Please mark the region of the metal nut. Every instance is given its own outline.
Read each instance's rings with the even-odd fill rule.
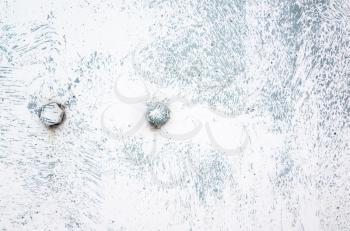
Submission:
[[[148,108],[146,114],[146,118],[150,125],[155,128],[159,128],[165,124],[170,118],[170,110],[167,105],[161,102],[157,102],[153,103],[150,103],[148,104]]]
[[[41,121],[45,126],[49,127],[53,126],[58,125],[63,121],[65,114],[65,112],[63,106],[55,102],[51,102],[53,103],[49,103],[42,106],[39,112],[39,117]]]

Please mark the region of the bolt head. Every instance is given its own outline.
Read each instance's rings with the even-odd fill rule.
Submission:
[[[39,113],[39,117],[41,121],[45,126],[49,127],[53,126],[58,125],[63,121],[65,114],[65,112],[63,106],[55,102],[51,102],[53,103],[49,103],[42,106]]]
[[[149,103],[148,106],[146,114],[146,118],[150,125],[155,128],[159,128],[165,124],[170,118],[170,110],[167,105],[161,102],[156,102],[154,103]]]

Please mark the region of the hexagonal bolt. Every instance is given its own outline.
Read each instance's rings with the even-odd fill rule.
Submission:
[[[42,106],[39,112],[39,117],[41,121],[45,126],[50,127],[61,124],[62,123],[65,116],[65,112],[63,106],[55,102],[51,102],[53,103],[49,103]]]
[[[170,110],[167,105],[161,102],[155,102],[153,103],[149,103],[148,106],[146,113],[146,118],[150,125],[155,128],[159,128],[165,124],[170,118]]]

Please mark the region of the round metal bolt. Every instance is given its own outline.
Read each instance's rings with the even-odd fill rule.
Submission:
[[[170,116],[170,110],[167,105],[161,102],[156,102],[154,103],[150,103],[148,106],[148,108],[146,114],[146,118],[150,125],[155,128],[159,128],[163,125],[169,120]]]
[[[55,102],[51,102],[53,103],[49,103],[42,106],[39,112],[39,117],[42,122],[45,126],[51,127],[52,126],[59,125],[63,121],[65,114],[65,112],[63,106]]]

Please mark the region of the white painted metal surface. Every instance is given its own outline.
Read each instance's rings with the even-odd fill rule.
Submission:
[[[27,0],[1,0],[0,8],[0,230],[277,230],[350,230],[350,149],[349,105],[350,87],[350,4],[348,0],[302,1],[219,0],[215,1],[149,1],[79,0],[75,1]],[[166,102],[171,112],[170,120],[159,129],[150,128],[145,117],[147,103],[153,100]],[[60,103],[67,116],[60,126],[48,129],[39,118],[41,106],[52,102]],[[51,121],[60,119],[60,113],[49,114]]]

